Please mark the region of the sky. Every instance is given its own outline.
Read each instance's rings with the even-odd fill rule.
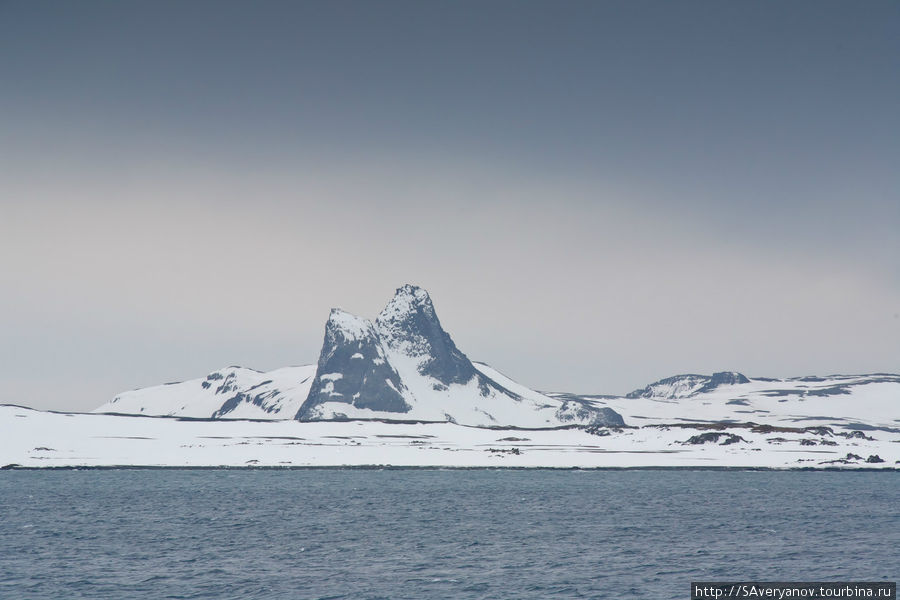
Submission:
[[[892,1],[844,2],[455,1],[66,2],[0,0],[0,402],[73,412],[95,408],[122,390],[199,377],[233,363],[262,370],[316,362],[331,306],[373,319],[399,285],[415,283],[430,291],[440,319],[462,351],[537,390],[622,394],[670,374],[738,370],[751,377],[900,371],[900,4]]]

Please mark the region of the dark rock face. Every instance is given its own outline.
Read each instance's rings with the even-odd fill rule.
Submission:
[[[693,436],[683,443],[685,444],[698,445],[709,443],[718,443],[721,445],[728,445],[740,442],[746,442],[746,440],[740,436],[734,434],[723,432],[708,432]],[[720,438],[725,438],[720,442],[719,443]]]
[[[849,439],[860,439],[870,441],[874,441],[873,437],[865,435],[862,431],[856,430],[849,432],[839,432],[835,434]]]
[[[863,460],[863,457],[852,453],[847,453],[846,457],[822,462],[819,464],[854,464],[859,461]]]
[[[838,395],[848,395],[852,393],[850,390],[850,386],[831,386],[833,387],[811,390],[806,391],[805,396],[811,396],[826,397]]]
[[[707,383],[703,385],[697,393],[702,393],[714,390],[715,389],[722,385],[731,385],[748,383],[751,381],[741,373],[733,372],[717,372],[712,375]]]
[[[234,369],[242,369],[239,367],[228,367],[230,368],[209,374],[201,384],[202,389],[208,389],[216,385],[214,394],[231,396],[225,400],[220,408],[210,416],[214,419],[224,417],[235,410],[244,403],[249,403],[263,408],[265,402],[279,396],[279,390],[270,390],[259,392],[258,388],[271,384],[271,380],[264,381],[242,391],[239,389],[238,376]],[[272,406],[265,408],[265,412],[273,412],[276,408]]]
[[[403,397],[402,392],[405,388],[395,369],[388,363],[380,340],[369,322],[339,310],[334,309],[329,319],[315,377],[309,395],[295,417],[300,420],[317,420],[320,416],[316,408],[326,402],[337,402],[349,404],[359,408],[398,413],[408,412],[410,408]]]
[[[429,376],[446,385],[467,383],[479,374],[470,361],[455,345],[449,334],[443,330],[430,297],[425,290],[416,286],[406,285],[398,289],[394,297],[383,310],[375,322],[375,327],[384,341],[391,349],[399,351],[408,356],[423,359],[418,368],[420,374]]]
[[[596,407],[585,401],[573,398],[570,398],[563,401],[562,406],[557,410],[555,415],[558,420],[563,423],[571,422],[575,421],[580,422],[589,422],[592,426],[615,427],[621,427],[625,425],[624,420],[622,416],[609,407]]]
[[[262,408],[265,401],[277,397],[280,392],[277,390],[272,390],[255,395],[240,392],[224,402],[220,409],[214,412],[211,417],[212,419],[221,418],[235,410],[245,402],[258,406]],[[263,409],[267,412],[273,412],[274,406],[267,409]]]

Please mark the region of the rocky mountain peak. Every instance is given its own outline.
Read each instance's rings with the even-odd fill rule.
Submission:
[[[375,328],[394,358],[414,360],[418,374],[430,376],[444,385],[468,382],[478,374],[470,361],[456,346],[448,333],[442,328],[429,295],[424,289],[413,285],[405,285],[396,291],[395,295],[376,319]]]
[[[330,334],[341,337],[345,340],[353,340],[364,339],[374,335],[373,325],[370,321],[347,312],[339,308],[332,308],[326,325],[326,334]]]
[[[318,362],[316,373],[307,398],[295,417],[301,420],[313,420],[335,418],[341,409],[332,408],[336,405],[350,405],[358,409],[393,412],[406,412],[410,408],[403,397],[405,387],[397,372],[387,360],[385,350],[372,322],[338,309],[332,309],[326,324],[324,341]]]
[[[649,398],[672,399],[686,398],[709,392],[721,386],[749,383],[749,379],[739,372],[724,371],[715,373],[711,375],[686,374],[678,375],[659,380],[645,387],[627,394],[627,398]]]
[[[395,294],[378,316],[376,323],[385,328],[402,328],[422,319],[433,320],[437,319],[432,301],[427,291],[415,285],[406,284],[396,290]]]

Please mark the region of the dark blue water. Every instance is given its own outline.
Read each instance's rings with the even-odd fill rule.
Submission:
[[[144,470],[16,471],[0,472],[0,598],[537,598],[688,598],[690,580],[897,580],[900,569],[900,478],[896,473],[826,472],[459,470]]]

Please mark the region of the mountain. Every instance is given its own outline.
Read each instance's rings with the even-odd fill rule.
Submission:
[[[120,393],[109,402],[91,412],[99,413],[132,414],[151,416],[175,416],[196,418],[247,419],[283,419],[296,413],[308,395],[316,372],[315,365],[282,368],[265,373],[237,366],[228,367],[213,372],[202,378],[156,386]]]
[[[454,384],[466,384],[474,378],[479,378],[479,387],[491,385],[481,377],[467,357],[458,350],[450,336],[444,331],[436,314],[431,299],[425,290],[414,286],[407,285],[397,290],[396,294],[376,319],[376,328],[390,351],[392,360],[406,369],[408,377],[414,373],[431,379],[434,389],[443,389]]]
[[[809,376],[779,379],[759,377],[747,377],[738,373],[727,372],[711,375],[680,375],[664,379],[622,397],[582,397],[611,408],[623,416],[629,425],[642,425],[722,423],[751,423],[781,427],[816,426],[839,427],[847,429],[880,429],[900,432],[900,375],[887,374]],[[564,396],[550,393],[555,397]]]
[[[673,399],[690,397],[710,392],[722,386],[749,383],[749,379],[739,372],[718,372],[710,376],[690,374],[678,375],[660,380],[645,387],[627,394],[626,398],[654,398]]]
[[[293,368],[264,373],[232,366],[197,380],[122,393],[93,412],[216,418],[294,419],[305,421],[368,419],[459,423],[473,426],[541,428],[574,425],[624,425],[622,418],[613,409],[579,397],[556,398],[525,388],[484,364],[473,364],[442,327],[429,294],[421,288],[407,284],[399,289],[373,323],[338,309],[332,310],[326,323],[324,340],[317,365]]]
[[[476,367],[457,346],[441,324],[429,295],[423,288],[407,285],[400,288],[373,323],[340,311],[333,311],[328,323],[315,381],[307,399],[296,416],[299,420],[370,419],[382,418],[424,421],[444,421],[483,426],[549,427],[573,424],[622,425],[622,421],[612,410],[585,402],[555,399],[519,385],[486,366]]]
[[[307,398],[294,417],[300,420],[326,420],[346,417],[351,408],[367,412],[408,413],[411,408],[404,398],[406,387],[394,367],[387,361],[384,347],[373,325],[368,321],[334,308],[326,324],[325,338],[318,363],[314,380]]]

